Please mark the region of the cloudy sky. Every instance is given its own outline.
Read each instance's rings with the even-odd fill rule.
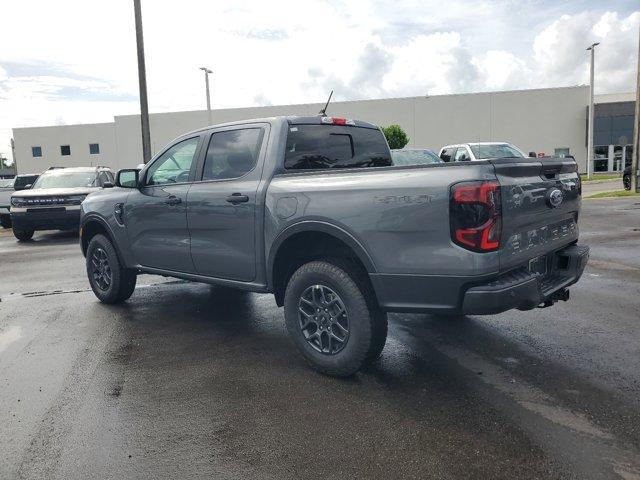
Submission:
[[[212,102],[214,108],[324,101],[329,90],[335,89],[334,99],[343,100],[574,85],[588,83],[588,58],[585,47],[594,41],[601,41],[596,60],[596,93],[626,92],[634,89],[640,8],[639,0],[494,0],[391,0],[298,0],[292,1],[142,0],[149,99],[151,112],[202,109],[205,102],[201,65],[212,67]],[[132,0],[16,0],[1,2],[2,38],[0,45],[0,153],[10,156],[11,127],[112,121],[114,115],[137,113],[139,109],[135,41]]]

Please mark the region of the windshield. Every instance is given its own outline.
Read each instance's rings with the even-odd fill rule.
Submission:
[[[46,173],[40,176],[33,186],[33,188],[64,188],[87,187],[91,187],[95,185],[96,179],[96,173],[92,171],[86,172],[70,172],[58,171],[54,173]]]
[[[414,165],[424,165],[444,163],[435,153],[429,150],[391,150],[393,165],[403,166]]]
[[[524,156],[518,149],[511,145],[507,144],[489,144],[485,145],[479,144],[471,144],[470,146],[476,159],[499,158],[511,157],[524,158]]]

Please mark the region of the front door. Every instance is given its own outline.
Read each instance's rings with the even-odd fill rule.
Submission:
[[[256,197],[261,175],[268,125],[256,124],[247,126],[238,126],[215,131],[211,134],[202,166],[199,170],[197,178],[188,193],[187,219],[191,237],[191,256],[197,273],[205,276],[242,281],[253,281],[256,275]]]
[[[141,179],[140,189],[134,189],[127,198],[124,210],[124,222],[136,262],[142,266],[193,274],[194,270],[190,255],[190,240],[186,217],[187,195],[191,186],[192,172],[200,138],[196,136],[176,143],[155,159]]]

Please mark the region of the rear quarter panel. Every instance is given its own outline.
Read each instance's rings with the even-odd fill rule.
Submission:
[[[449,225],[449,188],[452,183],[468,180],[495,179],[492,166],[485,163],[466,163],[431,166],[401,167],[279,174],[273,177],[266,197],[265,244],[269,248],[287,228],[305,221],[318,221],[333,225],[346,232],[362,245],[372,260],[377,273],[432,275],[478,275],[497,272],[499,265],[498,252],[479,254],[463,249],[451,243]]]

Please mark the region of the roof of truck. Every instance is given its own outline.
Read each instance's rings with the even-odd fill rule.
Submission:
[[[328,115],[324,116],[320,115],[308,116],[302,116],[291,115],[287,116],[279,116],[259,118],[247,119],[210,125],[187,133],[179,137],[216,128],[254,123],[274,123],[280,121],[285,121],[292,125],[313,124],[330,124],[332,123],[322,120],[337,118],[342,119],[346,117],[340,117]],[[377,129],[380,128],[376,125],[368,122],[352,119],[346,119],[354,121],[352,122],[354,123],[346,126],[353,126]]]

